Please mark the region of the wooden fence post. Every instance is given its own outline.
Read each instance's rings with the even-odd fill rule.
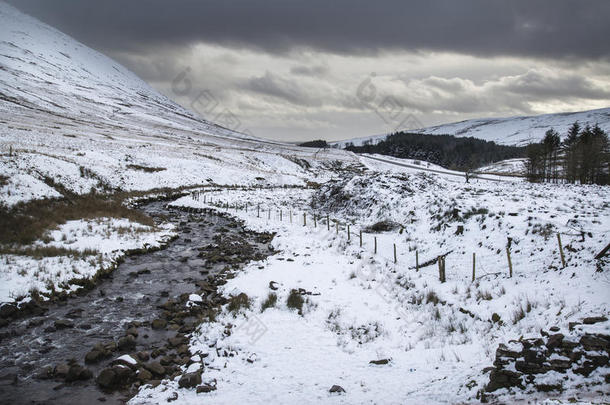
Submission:
[[[560,255],[562,264],[562,268],[564,268],[566,267],[565,258],[562,246],[561,238],[559,233],[557,233],[557,237]]]
[[[360,247],[364,246],[363,245],[362,234],[362,230],[359,231]]]
[[[472,257],[472,282],[476,281],[475,280],[475,276],[476,262],[476,253],[473,252]]]
[[[437,260],[439,269],[439,279],[441,283],[444,283],[446,281],[445,264],[445,259],[443,256],[439,256]]]
[[[510,254],[510,250],[508,246],[507,245],[506,250],[507,255],[509,270],[509,277],[513,278],[512,277],[513,273],[512,263]]]
[[[292,212],[290,209],[289,213],[290,219],[290,223],[292,223]]]
[[[271,208],[269,208],[268,211],[268,220],[272,219],[271,218]]]
[[[336,233],[338,236],[339,230],[339,223],[337,220],[336,225]]]
[[[397,258],[396,245],[394,242],[393,247],[394,259],[394,263],[397,263]]]
[[[374,240],[374,252],[376,255],[377,251],[377,238],[375,235]]]
[[[352,240],[351,239],[350,225],[348,223],[347,225],[347,229],[348,241]]]
[[[303,216],[304,225],[302,226],[306,226],[306,214],[304,211]]]
[[[416,250],[416,270],[418,273],[419,269],[419,263],[418,250]]]
[[[315,213],[313,217],[314,221],[314,228],[317,228],[317,216]]]
[[[257,218],[260,218],[260,202],[257,206]]]
[[[329,217],[328,213],[326,217],[327,221],[327,231],[331,230],[330,229],[330,224]]]
[[[283,210],[280,209],[280,222],[284,221],[283,220]]]

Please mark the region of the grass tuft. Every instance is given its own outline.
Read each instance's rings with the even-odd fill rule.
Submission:
[[[261,308],[261,312],[263,312],[267,309],[275,306],[277,302],[277,295],[272,292],[268,294],[268,295],[264,302],[262,304]]]
[[[292,309],[297,309],[300,314],[302,313],[303,303],[304,305],[304,300],[302,296],[299,292],[298,290],[292,289],[287,299],[287,306]]]

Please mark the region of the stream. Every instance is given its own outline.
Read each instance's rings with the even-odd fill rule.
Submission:
[[[31,316],[19,319],[0,329],[0,404],[123,404],[134,395],[141,383],[158,383],[163,378],[178,375],[180,366],[187,364],[190,355],[185,349],[189,333],[197,326],[208,309],[188,313],[184,311],[186,295],[194,293],[201,295],[211,308],[217,308],[227,300],[215,293],[215,286],[222,284],[222,274],[236,270],[249,261],[262,259],[271,253],[270,243],[272,236],[248,231],[238,222],[221,214],[207,212],[192,214],[176,209],[166,208],[166,202],[152,202],[140,208],[157,221],[170,221],[176,225],[178,238],[162,250],[130,256],[111,273],[86,294],[47,304],[48,311],[42,316]],[[134,371],[129,385],[102,389],[96,377],[116,359],[123,354],[129,354],[150,371],[151,378],[142,377],[149,372]],[[164,364],[161,373],[148,364]]]

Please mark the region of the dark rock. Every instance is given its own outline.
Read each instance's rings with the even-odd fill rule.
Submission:
[[[98,362],[104,357],[104,353],[103,352],[96,349],[93,349],[87,353],[85,357],[85,363],[89,364],[93,364]]]
[[[49,366],[42,368],[35,376],[35,378],[42,380],[47,380],[53,378],[54,372],[54,368],[50,366]]]
[[[64,329],[68,328],[72,328],[74,327],[74,323],[72,321],[68,320],[57,320],[54,322],[54,326],[56,330]]]
[[[596,317],[588,317],[583,319],[583,324],[587,325],[596,324],[594,323],[604,322],[608,320],[608,318],[604,316],[598,316]]]
[[[112,368],[107,368],[102,370],[99,374],[96,379],[97,384],[102,388],[109,389],[114,387],[117,376],[115,372]]]
[[[152,329],[158,330],[165,329],[167,322],[163,319],[158,319],[160,318],[153,320],[151,324]]]
[[[208,382],[197,387],[196,392],[199,393],[206,393],[217,390],[216,389],[216,385],[209,384]]]
[[[277,284],[278,283],[274,281],[270,281],[269,284],[269,288],[272,290],[276,290],[278,289]]]
[[[131,335],[135,337],[138,337],[138,332],[136,328],[134,327],[129,327],[131,328],[127,329],[126,334]]]
[[[178,383],[180,388],[193,388],[200,384],[201,384],[202,380],[201,379],[201,374],[198,370],[197,372],[187,373],[185,374],[180,378]]]
[[[141,361],[148,361],[150,358],[150,354],[147,352],[145,351],[141,351],[136,354],[137,358]]]
[[[593,362],[597,367],[600,367],[608,365],[609,359],[610,358],[606,355],[601,355],[585,354],[585,357],[589,360]]]
[[[152,373],[144,368],[138,368],[136,376],[137,380],[141,382],[142,383],[144,383],[152,379]]]
[[[553,326],[548,329],[552,332],[559,332],[560,330],[560,328],[556,326]]]
[[[587,350],[591,351],[604,350],[608,350],[609,344],[607,340],[597,336],[589,334],[584,334],[580,340],[580,344]]]
[[[2,306],[0,306],[0,318],[4,319],[9,318],[16,314],[17,312],[17,308],[15,305],[11,304],[2,304]]]
[[[61,378],[65,378],[68,374],[70,367],[68,364],[63,363],[56,366],[54,371],[54,375],[57,377]]]
[[[347,392],[340,386],[338,385],[333,385],[329,390],[330,393],[337,393],[339,394]]]
[[[81,380],[87,380],[93,377],[91,371],[77,364],[71,365],[68,373],[66,377],[66,382],[69,382]]]
[[[515,369],[523,373],[528,374],[538,374],[547,372],[548,368],[544,366],[540,363],[529,362],[525,361],[515,361]]]
[[[561,373],[563,373],[567,370],[571,368],[572,364],[572,362],[568,360],[556,359],[549,361],[551,369]]]
[[[136,345],[136,340],[133,335],[128,335],[119,339],[117,343],[117,346],[119,350],[126,350],[124,351],[135,349]]]
[[[570,331],[573,331],[576,326],[581,325],[581,323],[579,322],[569,322],[568,326]]]
[[[169,356],[163,356],[159,361],[162,366],[166,366],[170,365],[174,363],[174,360]]]
[[[546,345],[548,349],[553,349],[560,346],[564,338],[564,334],[558,333],[560,334],[555,334],[548,337]]]
[[[595,370],[596,366],[592,361],[587,360],[583,362],[581,366],[575,369],[574,370],[575,373],[588,377],[593,370]]]
[[[168,341],[171,347],[177,347],[184,343],[185,342],[185,338],[183,336],[177,335],[177,336],[169,338]]]
[[[154,361],[144,365],[144,367],[155,375],[160,376],[164,376],[166,372],[165,368],[158,362]]]
[[[563,387],[561,383],[556,383],[558,384],[536,384],[534,385],[537,390],[543,392],[558,391],[562,391]]]
[[[492,392],[500,388],[521,387],[523,386],[522,381],[522,374],[513,371],[507,370],[497,369],[490,372],[490,381],[484,389],[488,392]]]
[[[501,321],[501,317],[496,313],[493,313],[491,318],[492,322],[497,323],[499,323]]]
[[[382,359],[378,360],[371,360],[369,363],[369,364],[382,365],[388,364],[390,361],[390,359]]]

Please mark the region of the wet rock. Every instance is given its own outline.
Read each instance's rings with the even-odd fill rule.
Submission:
[[[560,330],[560,328],[556,326],[553,326],[548,329],[552,332],[559,332]]]
[[[171,347],[177,347],[184,343],[185,341],[185,340],[184,336],[178,335],[168,339],[168,341]]]
[[[56,330],[59,330],[68,328],[72,328],[74,327],[74,323],[72,321],[63,319],[65,320],[57,320],[54,322],[54,326]]]
[[[93,349],[87,353],[85,357],[85,363],[89,364],[93,364],[98,362],[104,357],[104,352],[101,351],[96,349]]]
[[[141,361],[148,361],[150,358],[150,354],[146,351],[141,351],[136,354],[137,358]]]
[[[174,362],[173,358],[169,356],[163,356],[159,361],[162,366],[167,366],[173,364]]]
[[[329,390],[330,393],[335,393],[339,394],[344,393],[346,392],[343,387],[342,387],[338,385],[333,385]]]
[[[184,344],[182,345],[180,345],[176,350],[179,355],[186,355],[190,354],[190,351],[188,346]]]
[[[139,382],[144,383],[152,379],[152,373],[146,369],[141,367],[137,370],[136,377]]]
[[[68,374],[70,367],[68,364],[63,363],[56,366],[54,371],[54,375],[59,378],[65,378]]]
[[[54,368],[50,366],[46,366],[48,367],[43,367],[35,376],[35,378],[43,380],[45,380],[53,378],[54,374]]]
[[[201,374],[198,370],[197,372],[187,373],[185,374],[180,378],[178,383],[180,388],[193,388],[200,384],[201,384],[202,380],[201,379]]]
[[[131,350],[135,348],[136,346],[136,340],[132,335],[128,335],[119,339],[117,343],[118,349],[124,351]]]
[[[0,318],[4,319],[9,318],[13,316],[17,313],[17,308],[15,305],[11,304],[2,304],[0,307]]]
[[[81,380],[88,380],[93,376],[91,371],[77,364],[71,365],[68,373],[65,378],[66,382],[71,382]]]
[[[164,367],[158,362],[156,361],[152,361],[154,362],[146,363],[144,366],[145,368],[155,375],[160,376],[161,376],[165,375],[166,371]]]
[[[499,323],[501,321],[501,317],[496,313],[493,313],[491,318],[492,322],[497,323]]]
[[[163,319],[158,318],[154,320],[153,320],[151,324],[152,329],[157,330],[161,330],[166,328],[167,322]]]
[[[126,332],[126,334],[131,335],[135,337],[138,337],[138,332],[136,328],[132,326],[133,327],[128,328]]]

